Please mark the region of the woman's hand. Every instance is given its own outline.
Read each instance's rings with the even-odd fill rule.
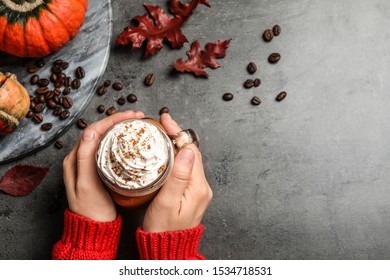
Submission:
[[[190,229],[199,225],[212,198],[212,191],[206,179],[203,167],[201,154],[198,148],[194,144],[190,144],[179,151],[175,158],[173,169],[167,181],[153,200],[146,211],[143,224],[143,230],[149,232],[160,232]],[[175,135],[182,130],[178,125],[167,113],[161,115],[160,120],[161,123],[169,135]]]
[[[69,208],[72,212],[99,222],[107,222],[115,220],[117,216],[116,207],[109,194],[105,189],[103,184],[97,172],[95,158],[96,150],[100,139],[105,132],[113,125],[121,121],[132,118],[144,118],[143,112],[125,111],[127,112],[118,113],[94,123],[85,129],[80,140],[72,151],[66,157],[63,162],[64,175],[64,179],[69,206]]]

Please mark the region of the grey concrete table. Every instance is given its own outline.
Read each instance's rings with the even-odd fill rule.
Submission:
[[[388,259],[390,255],[390,119],[389,115],[390,97],[388,90],[390,86],[390,32],[389,27],[390,2],[384,0],[280,1],[220,0],[210,1],[211,9],[200,5],[183,29],[189,40],[199,39],[202,45],[221,39],[233,38],[226,58],[220,60],[221,68],[217,70],[208,70],[210,77],[206,79],[172,73],[170,65],[178,58],[184,56],[189,44],[180,50],[171,50],[166,46],[158,55],[142,60],[142,51],[129,52],[126,48],[113,48],[104,78],[123,81],[126,89],[120,93],[113,91],[103,97],[95,96],[82,114],[90,123],[101,118],[95,111],[99,104],[114,104],[118,96],[134,92],[140,100],[133,105],[123,105],[120,110],[130,108],[144,111],[148,116],[157,117],[161,106],[168,106],[174,118],[184,127],[191,127],[199,132],[207,177],[214,192],[214,198],[204,219],[205,230],[200,249],[209,259]],[[59,195],[63,189],[62,174],[62,161],[82,132],[74,126],[61,138],[65,143],[65,148],[59,151],[50,146],[36,154],[0,167],[0,175],[18,162],[51,167],[49,174],[42,184],[28,197],[14,198],[0,193],[0,259],[49,259],[52,245],[60,238],[63,224],[63,211],[67,206],[66,197]],[[142,220],[142,211],[130,212],[121,210],[125,218],[118,259],[137,258],[133,231]],[[126,25],[128,19],[145,12],[142,1],[113,0],[113,46],[115,37]],[[246,71],[246,65],[251,61],[257,62],[259,70],[255,75],[261,78],[262,84],[259,88],[247,90],[241,85],[250,76]],[[263,31],[278,23],[282,28],[281,35],[268,44],[260,38]],[[149,88],[143,86],[143,79],[150,71],[158,75],[155,84]],[[273,52],[281,52],[282,58],[277,65],[267,63],[267,56]],[[59,197],[60,208],[50,215],[47,210],[55,197]],[[281,103],[274,101],[276,94],[283,90],[289,94]],[[262,98],[262,104],[256,107],[249,103],[254,94]],[[227,103],[220,98],[224,92],[231,92],[236,97]],[[166,8],[166,1],[151,1],[161,5]]]

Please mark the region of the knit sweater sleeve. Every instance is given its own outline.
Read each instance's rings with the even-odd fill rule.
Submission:
[[[136,239],[138,248],[140,255],[140,259],[147,260],[202,260],[206,258],[198,252],[198,249],[204,228],[202,224],[197,227],[185,230],[153,233],[143,231],[141,228],[138,228],[136,234]]]
[[[52,252],[52,258],[58,260],[62,259],[73,260],[115,259],[119,242],[122,219],[119,213],[117,219],[111,222],[98,222],[74,213],[67,209],[64,214],[64,229],[61,240],[54,245]]]

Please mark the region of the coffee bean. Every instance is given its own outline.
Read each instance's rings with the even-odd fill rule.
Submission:
[[[66,77],[66,79],[64,81],[64,86],[66,87],[70,87],[72,82],[72,81],[71,77]]]
[[[32,118],[33,121],[38,124],[42,122],[43,120],[43,116],[40,114],[34,114]]]
[[[43,112],[45,108],[45,104],[43,103],[39,103],[35,105],[34,111],[35,113],[39,113]]]
[[[272,30],[274,35],[277,36],[279,36],[281,32],[281,27],[279,25],[275,25]]]
[[[61,66],[57,65],[56,65],[52,67],[51,70],[52,73],[59,74],[63,71],[62,70]]]
[[[225,93],[225,95],[224,93],[222,97],[223,99],[223,100],[227,101],[231,101],[234,97],[233,94],[229,93]]]
[[[52,102],[56,102],[54,103],[59,104],[60,100],[59,96],[58,95],[54,95],[52,99],[50,99],[54,101]]]
[[[53,112],[53,115],[56,116],[60,116],[61,112],[62,114],[63,109],[60,107],[56,107]]]
[[[254,96],[251,101],[252,104],[256,106],[260,105],[261,103],[261,99],[259,97],[255,96]]]
[[[64,96],[61,102],[61,104],[64,109],[68,109],[72,107],[73,105],[73,101],[71,97],[67,96],[65,98]]]
[[[97,94],[100,95],[104,95],[107,91],[107,87],[106,87],[103,85],[102,85],[98,87],[97,90]]]
[[[34,74],[30,79],[30,84],[32,85],[36,85],[38,83],[39,79],[40,79],[38,75]]]
[[[45,100],[51,100],[54,96],[54,91],[49,91],[45,96]]]
[[[57,81],[58,77],[57,74],[53,73],[50,75],[50,81],[54,82],[53,83]]]
[[[62,65],[64,61],[62,59],[58,59],[54,61],[53,64],[57,66],[57,65],[60,66]]]
[[[117,101],[118,104],[120,105],[124,105],[126,103],[126,99],[124,97],[120,97]]]
[[[67,110],[63,110],[60,114],[59,116],[61,120],[63,120],[69,117],[70,116],[70,112]]]
[[[146,86],[150,86],[154,83],[156,76],[155,78],[155,74],[149,73],[151,74],[148,74],[145,78],[144,82]]]
[[[41,130],[44,131],[49,131],[52,127],[52,123],[45,123],[41,125]]]
[[[71,84],[72,88],[74,89],[78,89],[81,85],[81,83],[79,79],[74,79]]]
[[[105,87],[109,87],[111,84],[111,80],[105,80],[104,85]]]
[[[36,94],[40,95],[44,95],[45,94],[49,91],[48,87],[42,87],[38,88],[36,91],[35,90]]]
[[[77,124],[78,128],[83,129],[85,129],[88,125],[87,121],[83,118],[80,118],[77,122]]]
[[[159,115],[161,115],[165,113],[169,113],[169,108],[167,107],[162,107],[159,112]]]
[[[256,87],[260,86],[261,82],[262,81],[258,78],[254,79],[254,87]]]
[[[254,62],[250,62],[247,67],[247,71],[251,74],[253,74],[257,71],[257,67],[255,63]]]
[[[31,117],[35,114],[30,110],[29,110],[26,116],[28,118],[33,118]]]
[[[37,83],[39,87],[45,87],[49,85],[49,80],[47,79],[39,79]]]
[[[130,103],[135,103],[137,100],[137,96],[134,94],[129,94],[127,97],[127,101]]]
[[[62,141],[58,140],[54,143],[54,146],[58,149],[62,149],[64,145],[64,143]]]
[[[281,56],[279,53],[273,53],[269,55],[268,61],[273,64],[274,64],[278,62],[280,60]]]
[[[63,95],[68,95],[71,91],[70,87],[65,87],[62,92]]]
[[[47,101],[47,104],[48,108],[53,109],[57,108],[57,103],[53,100],[51,99]]]
[[[105,109],[104,105],[99,105],[97,108],[98,113],[100,113],[100,114],[104,112],[105,110]]]
[[[40,103],[44,103],[46,101],[45,96],[46,95],[39,95],[37,98],[37,102],[38,100],[37,104]]]
[[[61,89],[60,88],[56,88],[53,90],[55,95],[57,95],[57,96],[61,94]]]
[[[268,29],[264,31],[263,36],[264,41],[269,42],[273,39],[274,35],[272,30],[270,29]]]
[[[67,77],[65,73],[60,73],[59,76],[60,79],[61,77],[64,81]]]
[[[64,79],[61,77],[59,77],[54,84],[54,87],[57,88],[61,88],[65,83],[65,79]]]
[[[36,106],[36,102],[32,100],[31,102],[30,100],[30,109],[32,109],[33,110]]]
[[[276,98],[276,101],[280,102],[281,101],[287,96],[287,93],[284,91],[283,91],[279,93]]]
[[[123,89],[123,84],[119,82],[114,82],[112,86],[114,90],[119,91]]]
[[[106,111],[106,113],[108,116],[112,115],[116,113],[116,108],[113,106],[109,107]]]
[[[251,79],[247,79],[244,83],[244,87],[247,89],[252,88],[254,85],[254,81]]]
[[[79,79],[83,79],[85,76],[85,71],[83,67],[77,67],[75,73],[76,78]]]
[[[36,66],[40,68],[44,67],[45,65],[45,61],[42,59],[38,59],[35,63]]]
[[[61,64],[62,71],[63,70],[64,70],[68,68],[69,67],[69,63],[65,61]]]
[[[31,73],[35,73],[41,68],[36,66],[36,65],[31,65],[27,67],[27,72],[33,74]]]

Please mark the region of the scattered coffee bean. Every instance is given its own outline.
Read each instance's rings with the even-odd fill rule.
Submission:
[[[78,128],[83,129],[85,129],[88,125],[87,121],[83,118],[80,118],[77,122],[77,124]]]
[[[52,99],[54,96],[54,91],[49,91],[45,96],[45,100],[47,101]]]
[[[57,140],[54,144],[54,146],[58,149],[62,149],[64,145],[64,144],[61,140]]]
[[[262,81],[258,78],[254,79],[254,87],[256,87],[260,86],[261,82]]]
[[[38,86],[41,87],[47,87],[49,85],[49,81],[50,80],[46,79],[42,78],[44,79],[39,79],[37,82]]]
[[[27,72],[33,74],[31,73],[35,73],[41,68],[36,66],[36,65],[31,65],[27,67]]]
[[[54,73],[53,72],[50,76],[50,81],[54,82],[53,83],[57,81],[58,77],[58,75]]]
[[[112,86],[114,90],[119,91],[123,89],[123,84],[119,82],[114,82]]]
[[[83,79],[85,76],[85,71],[83,67],[77,67],[75,73],[76,78],[79,79]]]
[[[38,101],[37,104],[40,103],[44,103],[46,99],[45,100],[45,95],[39,95],[37,98]]]
[[[59,116],[61,120],[67,119],[70,115],[70,112],[66,109],[67,110],[63,110],[60,114]]]
[[[69,67],[69,63],[65,61],[61,64],[62,71],[63,70],[64,70],[68,68]]]
[[[71,97],[67,96],[65,97],[63,97],[61,104],[62,105],[64,109],[68,109],[72,107],[73,105],[73,101]]]
[[[126,99],[124,97],[120,97],[117,101],[118,104],[120,105],[124,105],[126,103]]]
[[[244,83],[244,87],[247,89],[252,88],[254,85],[254,80],[250,79],[247,79]]]
[[[112,106],[108,108],[106,112],[106,113],[108,116],[112,115],[116,113],[116,108],[113,106]]]
[[[45,123],[41,125],[41,130],[44,131],[49,131],[52,127],[52,123]]]
[[[68,95],[71,91],[70,87],[65,87],[62,92],[63,95]]]
[[[29,110],[26,116],[28,118],[33,118],[31,117],[35,114],[30,110]]]
[[[57,103],[52,99],[51,99],[47,101],[47,104],[48,108],[53,109],[57,108]]]
[[[32,118],[33,121],[38,124],[42,122],[43,120],[43,116],[40,114],[34,114]]]
[[[260,105],[261,103],[261,99],[259,97],[255,96],[254,96],[251,101],[252,104],[256,106]]]
[[[64,85],[65,81],[62,77],[59,77],[54,84],[55,89],[56,88],[60,88]]]
[[[37,90],[35,92],[36,94],[41,95],[45,94],[49,92],[49,88],[47,87],[39,87],[41,88],[37,88]]]
[[[268,61],[273,64],[274,64],[278,62],[280,60],[281,56],[279,53],[273,53],[269,55]]]
[[[225,93],[225,95],[224,93],[222,97],[223,99],[223,100],[227,101],[231,101],[234,97],[234,95],[230,93]]]
[[[133,103],[137,101],[137,96],[134,94],[130,94],[127,96],[127,100],[129,103]]]
[[[65,73],[64,73],[59,73],[59,78],[62,78],[64,81],[67,77]]]
[[[281,27],[279,25],[275,25],[272,30],[274,35],[277,36],[279,36],[281,32]]]
[[[287,93],[284,91],[283,91],[279,93],[276,98],[276,101],[280,102],[281,101],[287,96]]]
[[[250,62],[247,67],[247,71],[251,74],[253,74],[257,71],[257,67],[255,63],[254,62]]]
[[[169,108],[167,107],[162,107],[159,112],[159,115],[161,115],[165,113],[169,113]]]
[[[43,111],[45,108],[45,104],[43,103],[39,103],[35,105],[34,111],[35,113],[39,113],[43,112]]]
[[[104,105],[99,105],[97,108],[98,113],[101,113],[99,114],[104,113],[105,109]]]
[[[78,89],[81,85],[81,83],[79,79],[74,79],[71,84],[72,88],[74,89]]]
[[[52,73],[59,74],[63,71],[62,70],[61,66],[57,65],[56,65],[52,67],[51,70]]]
[[[56,88],[53,90],[55,95],[57,96],[61,94],[61,89],[60,88]]]
[[[31,102],[30,100],[30,109],[32,109],[32,110],[36,107],[36,103],[33,99]]]
[[[30,84],[32,85],[36,85],[38,83],[39,79],[40,79],[38,75],[34,74],[30,79]]]
[[[111,84],[111,80],[105,80],[104,85],[105,87],[109,87]]]
[[[155,78],[155,74],[149,73],[151,74],[148,74],[145,78],[144,82],[146,86],[150,86],[154,83],[156,76]]]
[[[57,66],[58,64],[58,66],[62,66],[62,65],[64,61],[62,59],[58,59],[54,61],[53,64]]]
[[[61,112],[62,114],[63,109],[62,108],[57,106],[54,110],[53,113],[54,116],[60,116]]]
[[[270,29],[268,29],[264,31],[263,36],[264,41],[269,42],[273,39],[274,35],[273,31]]]
[[[72,82],[72,81],[71,77],[66,77],[66,79],[64,81],[64,86],[66,87],[70,87]]]
[[[104,95],[107,91],[107,87],[106,87],[103,85],[102,85],[98,87],[97,90],[97,94],[100,95]]]

